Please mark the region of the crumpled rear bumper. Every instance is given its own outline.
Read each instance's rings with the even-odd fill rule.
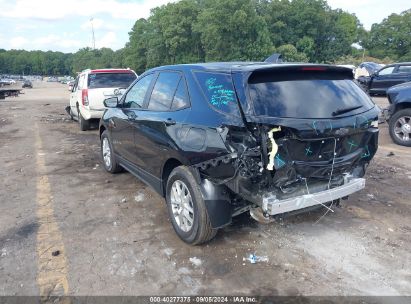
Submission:
[[[275,195],[264,195],[262,203],[262,211],[269,215],[275,215],[302,209],[313,206],[322,204],[345,197],[364,188],[365,186],[365,178],[353,178],[351,179],[347,179],[343,185],[330,189],[314,193],[311,193],[295,197],[282,200],[277,199]]]

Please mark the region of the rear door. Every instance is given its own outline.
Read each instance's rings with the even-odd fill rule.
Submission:
[[[95,110],[104,110],[105,108],[103,103],[106,98],[112,97],[117,95],[116,90],[128,88],[131,83],[136,79],[136,75],[134,73],[127,71],[122,72],[97,72],[88,74],[87,84],[89,105],[90,109]]]
[[[185,79],[182,73],[175,71],[163,71],[159,73],[150,95],[147,101],[146,110],[140,112],[138,117],[134,124],[135,128],[135,138],[136,152],[139,156],[144,170],[154,176],[160,178],[161,169],[164,162],[177,148],[175,141],[177,130],[179,130],[184,122],[190,110],[190,106],[187,87]]]
[[[406,82],[411,81],[411,65],[399,65],[396,74],[398,79],[396,80],[399,81],[395,84],[398,84]]]
[[[138,166],[142,165],[139,155],[136,151],[135,147],[134,130],[136,126],[136,122],[145,103],[149,89],[154,78],[154,74],[148,74],[140,79],[126,92],[121,101],[121,105],[118,109],[117,114],[112,118],[110,122],[113,127],[112,130],[112,134],[115,150],[118,155]]]

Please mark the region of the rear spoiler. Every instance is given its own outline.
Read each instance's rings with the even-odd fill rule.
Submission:
[[[349,79],[353,79],[353,74],[351,69],[332,65],[316,64],[281,64],[277,65],[271,65],[257,69],[250,74],[248,80],[249,83],[255,83],[271,81],[285,81],[296,80],[317,79],[330,80]]]
[[[264,62],[271,63],[281,63],[283,62],[282,55],[278,53],[275,53],[273,54],[264,60]]]

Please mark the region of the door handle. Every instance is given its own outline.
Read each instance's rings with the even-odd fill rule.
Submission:
[[[169,118],[164,121],[164,122],[166,126],[175,125],[176,123],[176,121],[170,118]]]

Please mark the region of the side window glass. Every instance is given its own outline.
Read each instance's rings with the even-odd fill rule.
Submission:
[[[124,99],[123,108],[142,108],[147,91],[154,76],[154,74],[149,74],[141,79],[133,85],[133,86],[128,92]]]
[[[401,66],[398,68],[398,72],[401,73],[411,73],[411,66]]]
[[[179,82],[181,77],[180,73],[174,72],[161,72],[154,86],[150,99],[148,106],[148,110],[159,111],[167,111],[171,108],[171,104],[173,100]]]
[[[393,66],[394,67],[389,67],[381,70],[377,73],[380,75],[387,75],[392,74],[395,67]]]
[[[184,79],[182,78],[181,78],[175,94],[173,99],[171,108],[172,110],[176,110],[184,108],[189,106],[189,104],[187,90]]]
[[[80,76],[77,87],[77,90],[80,90],[84,88],[84,82],[85,76],[84,74]]]
[[[75,81],[72,88],[72,92],[75,92],[77,90],[79,78],[78,76],[75,80]]]
[[[206,101],[215,109],[225,113],[234,115],[239,116],[239,111],[237,99],[232,82],[231,74],[218,73],[202,72],[194,72],[195,76],[206,98]]]

